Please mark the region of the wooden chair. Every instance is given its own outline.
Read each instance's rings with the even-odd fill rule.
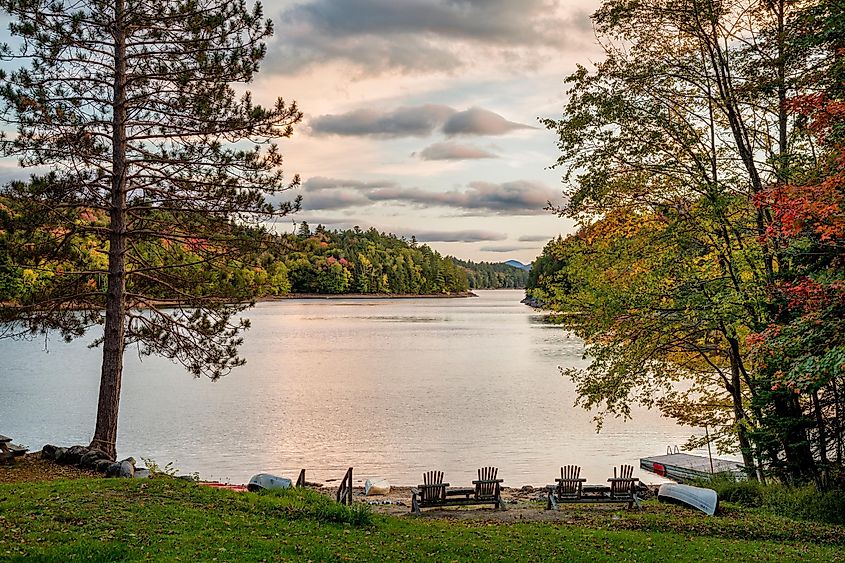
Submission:
[[[614,476],[608,479],[609,485],[584,485],[586,479],[580,478],[580,468],[576,466],[567,466],[561,467],[561,479],[555,479],[556,485],[547,485],[547,509],[557,508],[558,503],[627,503],[629,509],[635,504],[640,508],[639,499],[636,495],[636,485],[639,480],[633,477],[633,466],[623,464],[618,471],[614,467]]]
[[[494,504],[497,508],[506,509],[501,496],[501,487],[502,479],[497,479],[497,467],[485,467],[478,470],[479,479],[472,482],[474,487],[450,487],[449,483],[443,483],[443,471],[430,471],[423,474],[424,483],[412,489],[411,511],[416,514],[421,514],[421,508],[451,506],[487,504]]]
[[[575,465],[568,465],[561,468],[561,478],[555,479],[556,485],[548,486],[549,492],[547,506],[547,510],[556,507],[557,502],[579,502],[582,498],[583,484],[587,480],[580,477],[580,467]]]
[[[621,465],[619,469],[619,475],[617,478],[617,470],[614,466],[614,477],[607,480],[610,484],[609,498],[610,502],[621,502],[628,501],[628,510],[636,503],[638,508],[640,508],[639,500],[636,494],[636,485],[639,479],[633,477],[633,465]]]
[[[480,503],[488,502],[492,501],[497,508],[504,509],[504,504],[501,498],[501,484],[504,479],[497,479],[498,468],[494,467],[483,467],[478,470],[478,479],[472,482],[475,487],[474,499]]]
[[[419,485],[411,490],[412,494],[412,504],[411,508],[412,512],[419,514],[421,507],[438,505],[446,503],[446,489],[450,484],[443,482],[443,471],[430,471],[423,473],[423,484]]]

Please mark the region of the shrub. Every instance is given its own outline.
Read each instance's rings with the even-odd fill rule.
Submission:
[[[814,486],[790,487],[779,484],[764,485],[756,481],[749,480],[739,481],[728,475],[721,475],[696,484],[716,490],[721,501],[734,503],[744,507],[759,508],[778,515],[797,519],[836,524],[845,524],[845,491],[839,490],[820,492]]]
[[[699,483],[702,486],[715,489],[721,501],[729,502],[741,505],[747,507],[758,507],[762,505],[764,497],[764,486],[757,481],[751,480],[737,480],[732,476],[728,474],[721,474],[714,477],[712,480]]]
[[[372,513],[369,506],[360,504],[349,506],[341,504],[322,494],[311,490],[300,488],[266,490],[262,494],[273,496],[277,501],[277,507],[289,516],[296,518],[308,518],[322,522],[344,523],[356,526],[364,526],[372,524]]]

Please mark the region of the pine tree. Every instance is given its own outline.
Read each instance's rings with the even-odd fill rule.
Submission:
[[[257,221],[295,211],[299,200],[270,204],[271,197],[299,182],[284,183],[281,169],[282,157],[272,139],[290,136],[302,113],[279,98],[271,109],[255,105],[249,92],[237,94],[253,77],[267,51],[263,41],[272,34],[272,23],[263,17],[261,5],[233,0],[4,0],[0,5],[9,17],[14,46],[3,45],[3,60],[19,63],[18,70],[0,75],[0,118],[13,133],[2,137],[2,156],[18,158],[22,167],[36,167],[30,182],[12,182],[0,195],[16,206],[11,240],[31,245],[9,251],[18,266],[39,273],[53,260],[76,266],[56,269],[50,283],[2,312],[29,336],[57,328],[65,338],[80,337],[91,324],[103,324],[103,356],[96,428],[91,445],[115,455],[124,349],[133,344],[143,354],[159,354],[184,365],[195,376],[220,377],[244,362],[236,353],[246,321],[232,317],[245,306],[226,304],[251,297],[214,281],[213,272],[238,257],[245,247],[263,241]],[[64,254],[71,238],[90,240],[94,257],[86,261]]]

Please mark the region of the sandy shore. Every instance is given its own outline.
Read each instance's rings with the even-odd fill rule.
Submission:
[[[525,486],[520,488],[502,487],[502,496],[506,504],[506,510],[498,510],[489,505],[447,507],[434,509],[423,509],[421,517],[462,521],[518,522],[523,521],[575,522],[583,519],[586,512],[590,518],[603,517],[614,519],[619,510],[625,508],[625,504],[563,505],[556,510],[546,510],[546,488]],[[390,492],[386,495],[365,496],[363,487],[353,487],[353,502],[371,505],[373,512],[398,516],[415,516],[410,513],[411,499],[411,486],[391,486]],[[323,486],[314,489],[335,498],[337,487]],[[652,498],[657,492],[649,488],[640,495],[643,499]]]
[[[387,300],[396,299],[445,299],[456,298],[479,297],[475,293],[470,291],[461,293],[443,294],[365,294],[357,293],[335,294],[326,294],[294,293],[285,295],[265,297],[256,299],[256,302],[267,302],[283,300],[297,300],[301,299],[314,300],[352,300],[383,299]]]

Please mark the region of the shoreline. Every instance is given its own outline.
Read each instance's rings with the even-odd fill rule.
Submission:
[[[346,299],[355,300],[377,299],[381,300],[402,299],[437,299],[468,298],[479,297],[473,291],[445,294],[368,294],[362,293],[328,294],[304,293],[262,297],[255,300],[255,303],[291,300],[342,300]]]

